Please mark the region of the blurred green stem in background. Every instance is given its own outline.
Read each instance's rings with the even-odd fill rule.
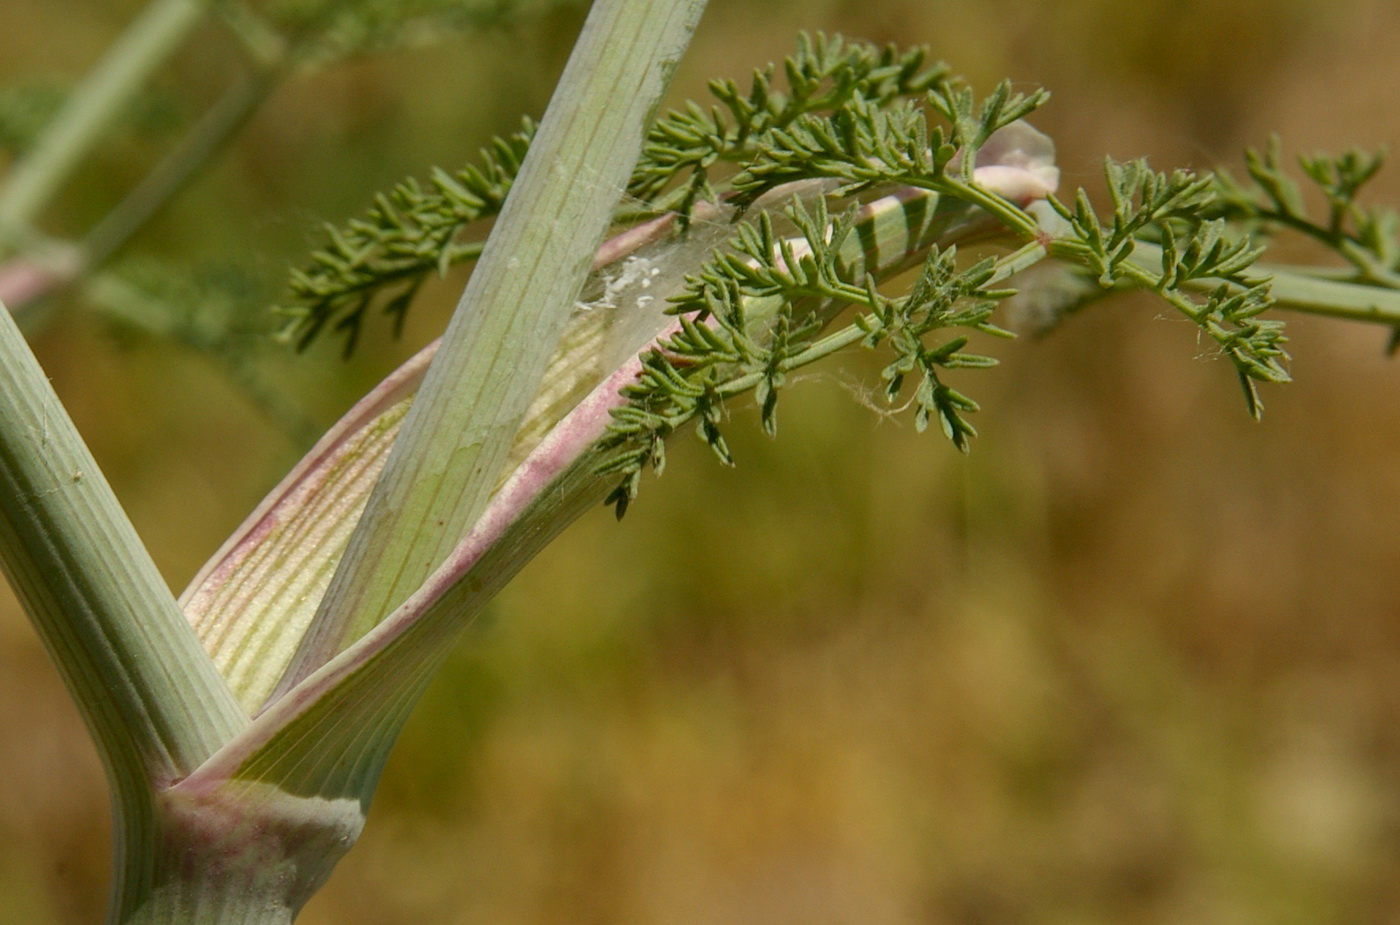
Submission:
[[[0,192],[0,243],[11,249],[26,242],[32,223],[88,152],[151,77],[180,46],[208,9],[208,0],[154,0],[84,80],[72,98],[23,159],[13,168]]]

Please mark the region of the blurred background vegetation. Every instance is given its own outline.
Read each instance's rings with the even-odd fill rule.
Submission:
[[[411,721],[388,768],[365,835],[301,919],[307,923],[482,923],[1357,923],[1400,922],[1400,365],[1383,358],[1384,331],[1304,319],[1292,322],[1295,385],[1267,389],[1264,423],[1249,422],[1230,369],[1150,300],[1101,304],[1045,338],[993,345],[1004,365],[957,380],[985,406],[971,457],[852,402],[872,372],[855,356],[789,390],[778,442],[759,437],[751,408],[737,412],[729,433],[740,468],[724,471],[687,438],[619,527],[603,509],[584,519],[522,574],[466,639]],[[1279,131],[1291,152],[1396,142],[1400,9],[1385,0],[714,0],[674,88],[676,102],[787,53],[801,28],[930,47],[984,91],[1003,77],[1056,94],[1035,121],[1058,141],[1066,185],[1097,186],[1101,157],[1148,155],[1158,167],[1239,165],[1239,150]],[[272,285],[319,240],[319,222],[344,220],[401,177],[465,163],[486,140],[541,112],[582,17],[582,2],[525,2],[517,17],[436,45],[365,57],[283,86],[199,181],[136,240],[127,255]],[[173,587],[179,588],[305,447],[294,415],[269,415],[216,357],[132,328],[74,295],[55,301],[33,333],[36,349]],[[105,899],[108,831],[103,777],[75,712],[9,590],[0,594],[0,923],[98,922]],[[43,223],[52,234],[80,234],[146,169],[178,123],[207,105],[240,67],[232,42],[210,26],[162,77],[145,109],[75,180]],[[460,278],[428,292],[400,342],[385,336],[345,363],[329,340],[298,358],[261,343],[264,321],[199,317],[240,348],[238,369],[320,427],[442,325]],[[136,0],[3,0],[0,84],[67,84],[80,75],[141,6]],[[1400,171],[1378,180],[1379,195],[1400,201]]]

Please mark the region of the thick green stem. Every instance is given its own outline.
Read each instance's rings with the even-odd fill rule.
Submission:
[[[248,721],[197,639],[8,312],[0,310],[0,561],[84,714],[117,786],[124,793],[136,779],[160,786],[191,771]]]
[[[159,66],[163,64],[196,25],[208,7],[208,0],[155,0],[138,17],[81,84],[71,99],[27,155],[15,166],[0,193],[0,243],[20,239],[83,158]]]
[[[357,838],[365,820],[359,800],[334,800],[292,795],[279,788],[255,783],[223,782],[213,786],[168,788],[139,805],[124,805],[117,821],[117,849],[113,897],[108,920],[111,925],[288,925]]]
[[[373,626],[423,582],[481,514],[574,303],[638,155],[646,128],[703,8],[704,0],[597,0],[517,180],[378,485],[307,637],[283,684],[284,691]]]

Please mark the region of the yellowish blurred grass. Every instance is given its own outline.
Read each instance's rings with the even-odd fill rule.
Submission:
[[[1044,339],[996,346],[1004,366],[958,380],[985,405],[972,457],[861,408],[847,393],[871,371],[853,357],[799,384],[783,401],[777,442],[757,436],[751,411],[737,412],[729,430],[741,467],[723,471],[687,438],[620,527],[602,510],[580,522],[523,574],[463,644],[403,735],[362,840],[302,919],[309,923],[1203,923],[1400,923],[1400,368],[1382,357],[1383,333],[1299,318],[1293,326],[1296,384],[1267,390],[1265,422],[1249,423],[1230,370],[1150,300],[1103,304]],[[1159,166],[1213,164],[1278,128],[1295,151],[1394,142],[1400,17],[1384,0],[1111,3],[714,0],[676,93],[785,54],[797,29],[825,28],[879,41],[926,42],[984,89],[1003,75],[1056,92],[1038,123],[1058,140],[1067,183],[1095,184],[1100,157],[1150,155]],[[184,235],[198,260],[223,247],[273,269],[296,258],[316,218],[339,219],[396,176],[465,157],[523,107],[537,112],[567,41],[521,33],[480,39],[418,59],[396,56],[288,89],[148,243],[171,252]],[[114,337],[75,304],[37,347],[174,585],[188,576],[294,456],[294,447],[244,406],[215,372],[178,349]],[[94,922],[104,900],[106,824],[100,770],[38,644],[7,597],[0,624],[0,923]],[[65,42],[54,23],[76,16],[80,36],[116,28],[122,17],[77,4],[18,4],[0,47]],[[325,418],[391,358],[372,354],[334,384],[335,364],[314,356],[299,382],[327,379],[306,402]],[[465,58],[483,59],[507,91],[462,89],[483,78]],[[427,310],[410,334],[426,338],[439,315]]]

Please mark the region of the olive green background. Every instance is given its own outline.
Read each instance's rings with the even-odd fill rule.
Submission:
[[[1384,331],[1301,318],[1292,323],[1295,385],[1265,389],[1265,421],[1250,423],[1230,369],[1180,320],[1149,299],[1098,305],[1045,338],[985,344],[1004,364],[955,379],[984,406],[972,456],[864,407],[875,367],[856,355],[804,376],[782,400],[778,441],[759,436],[751,407],[736,409],[728,432],[740,467],[725,471],[687,437],[620,526],[602,509],[584,519],[527,569],[468,635],[410,723],[387,770],[364,837],[301,918],[310,925],[365,923],[795,923],[1400,923],[1400,366],[1383,358]],[[1149,156],[1158,167],[1239,164],[1239,150],[1279,131],[1292,152],[1396,143],[1400,10],[1385,0],[1064,0],[713,0],[674,87],[677,101],[788,52],[799,29],[836,30],[878,42],[926,43],[983,91],[1003,77],[1056,94],[1035,122],[1057,139],[1066,185],[1097,186],[1101,157]],[[283,87],[212,169],[138,241],[132,253],[199,267],[239,266],[270,282],[318,241],[318,222],[348,218],[399,177],[466,161],[487,138],[542,110],[582,14],[565,3],[510,28],[356,62]],[[181,587],[302,449],[200,353],[115,325],[79,297],[59,301],[34,336],[36,349],[173,587]],[[0,588],[0,924],[99,922],[106,891],[108,823],[102,771],[55,673],[9,592]],[[0,82],[78,76],[139,7],[133,2],[2,0]],[[374,321],[370,347],[346,365],[329,342],[296,359],[269,349],[256,371],[322,425],[442,324],[459,278],[433,288],[398,344]],[[43,222],[55,234],[81,233],[148,164],[163,141],[137,132],[103,150]],[[161,79],[162,94],[189,113],[213,98],[238,67],[230,41],[210,27]],[[1379,179],[1377,194],[1400,201],[1400,172]]]

